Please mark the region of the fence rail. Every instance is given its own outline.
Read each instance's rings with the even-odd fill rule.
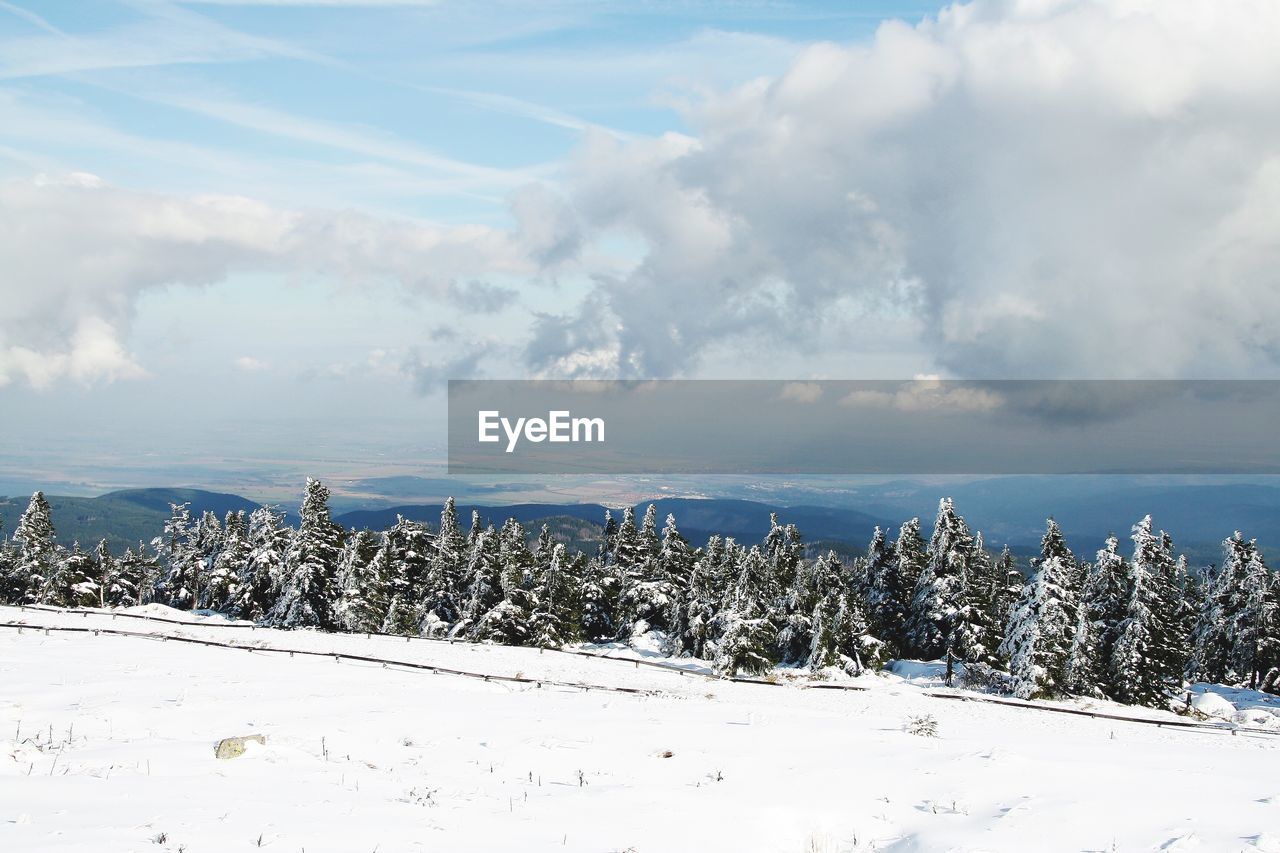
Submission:
[[[84,626],[50,626],[19,622],[0,622],[0,628],[48,632],[52,631],[100,634],[185,643],[205,646],[293,656],[321,657],[379,664],[383,666],[445,674],[494,682],[518,683],[653,696],[662,694],[661,690],[488,674],[427,664],[341,652],[328,652],[231,643],[187,637]],[[1164,720],[1013,700],[990,696],[923,689],[920,694],[936,699],[986,703],[1025,710],[1055,713],[1165,728],[1234,734],[1243,733],[1277,737],[1280,731],[1229,724],[1202,723],[1184,720]],[[783,682],[741,677],[723,677],[664,663],[571,649],[544,649],[549,652],[656,668],[711,681],[784,687]],[[23,605],[18,609],[61,614],[139,619],[196,628],[210,627],[255,629],[257,625],[238,623],[194,622],[162,617],[80,608],[59,608],[40,605]],[[809,683],[801,687],[810,690],[867,691],[864,686],[832,683]],[[447,639],[406,636],[404,639],[453,644],[466,642]],[[402,636],[372,632],[358,632],[348,636],[395,637]]]

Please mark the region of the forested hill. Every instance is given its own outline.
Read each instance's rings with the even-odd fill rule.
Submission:
[[[228,511],[251,511],[259,507],[258,503],[237,495],[185,488],[148,488],[116,491],[92,498],[47,495],[59,542],[69,546],[76,541],[86,548],[91,548],[105,538],[113,553],[122,553],[126,548],[136,547],[139,541],[149,542],[163,533],[165,521],[170,515],[172,503],[189,503],[192,513],[197,517],[207,510],[222,518]],[[28,505],[30,494],[0,498],[0,526],[6,539],[11,537],[19,518]]]
[[[671,498],[643,503],[641,510],[650,503],[655,504],[659,519],[673,513],[679,520],[682,532],[693,541],[703,542],[712,535],[732,536],[741,541],[757,541],[770,531],[772,513],[777,512],[785,523],[796,524],[808,542],[836,542],[863,549],[877,526],[895,529],[902,521],[887,517],[877,517],[855,510],[808,506],[779,508],[748,500]],[[500,526],[507,518],[514,518],[527,526],[553,518],[566,526],[573,520],[588,522],[598,530],[605,517],[606,507],[598,504],[565,505],[532,503],[503,506],[483,506],[458,503],[457,510],[460,518],[467,522],[473,510],[479,513],[482,522]],[[397,516],[434,525],[440,518],[442,504],[396,506],[384,509],[353,511],[338,516],[334,519],[349,529],[385,529],[395,524]],[[620,518],[620,510],[613,509],[614,518]]]
[[[1045,517],[1052,516],[1086,555],[1101,546],[1110,531],[1125,539],[1132,523],[1149,512],[1178,536],[1179,549],[1195,567],[1221,560],[1221,541],[1239,528],[1257,539],[1270,560],[1280,537],[1280,488],[1258,484],[1136,486],[1093,479],[1081,482],[1043,478],[1004,478],[956,485],[948,490],[993,546],[1008,544],[1020,555],[1037,551]],[[843,497],[848,506],[780,505],[757,500],[668,498],[656,501],[660,519],[672,512],[692,541],[704,541],[712,533],[735,536],[740,541],[758,541],[768,530],[771,511],[800,529],[807,543],[830,547],[847,556],[864,549],[876,524],[893,531],[909,517],[931,518],[938,488],[916,483],[896,483],[862,489]],[[47,495],[61,544],[77,542],[89,549],[104,537],[115,554],[161,534],[171,503],[189,502],[193,517],[209,511],[223,517],[228,510],[253,510],[259,503],[239,495],[187,488],[149,488],[118,491],[91,498]],[[533,532],[545,522],[566,545],[594,550],[606,509],[603,505],[533,503],[505,505],[458,503],[458,514],[467,522],[474,508],[484,521],[499,524],[513,516]],[[437,502],[337,512],[334,519],[350,529],[387,529],[400,516],[435,526],[442,508]],[[0,528],[8,538],[31,495],[0,496]],[[288,524],[296,524],[296,505],[281,505]]]

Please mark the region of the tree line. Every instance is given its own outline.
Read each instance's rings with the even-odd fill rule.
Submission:
[[[778,664],[855,674],[897,658],[946,660],[949,683],[954,665],[968,682],[1030,698],[1078,695],[1160,707],[1189,679],[1280,691],[1280,587],[1255,543],[1237,532],[1225,541],[1223,563],[1192,572],[1167,535],[1145,517],[1132,528],[1130,551],[1112,534],[1092,560],[1076,558],[1053,518],[1025,575],[1008,546],[993,555],[948,499],[943,499],[927,542],[918,517],[905,522],[894,537],[877,527],[864,556],[844,561],[833,552],[810,558],[797,528],[774,520],[763,542],[747,545],[715,534],[700,548],[688,543],[670,514],[660,529],[653,504],[640,518],[628,507],[619,521],[608,511],[596,553],[571,552],[544,527],[533,538],[517,520],[483,526],[476,512],[465,530],[450,497],[435,528],[401,517],[387,531],[347,531],[330,518],[327,487],[309,478],[296,530],[274,506],[193,518],[188,504],[175,504],[161,536],[117,557],[102,542],[91,552],[59,545],[43,493],[34,494],[10,542],[0,543],[0,599],[8,603],[118,607],[155,602],[183,610],[206,609],[273,627],[414,635],[549,648],[580,642],[628,641],[652,631],[670,654],[709,660],[721,674],[760,673]]]

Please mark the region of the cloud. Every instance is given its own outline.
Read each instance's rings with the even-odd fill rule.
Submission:
[[[401,371],[410,378],[417,393],[425,395],[441,390],[449,379],[468,378],[477,378],[481,361],[488,355],[491,347],[482,343],[445,357],[425,360],[419,352],[411,352],[401,364]]]
[[[780,400],[806,404],[811,404],[820,400],[823,394],[823,387],[816,383],[806,383],[797,382],[786,384],[779,395]]]
[[[238,32],[197,13],[164,3],[139,4],[139,10],[146,13],[136,19],[92,35],[81,35],[64,32],[43,19],[6,2],[1,8],[19,15],[42,29],[44,34],[0,39],[0,79],[16,79],[111,69],[232,62],[270,58],[287,58],[327,63],[324,57],[275,40]]]
[[[265,272],[350,287],[395,283],[409,292],[443,300],[456,296],[460,281],[470,282],[462,290],[486,310],[494,299],[511,294],[474,281],[484,275],[529,276],[537,273],[537,238],[527,244],[523,233],[478,226],[443,227],[337,211],[279,209],[243,197],[167,195],[116,188],[88,174],[0,183],[0,265],[7,273],[0,281],[0,384],[19,377],[41,386],[65,377],[85,382],[133,377],[143,373],[124,345],[137,299],[145,292],[176,285],[203,286],[216,284],[234,273]]]
[[[821,334],[874,338],[876,311],[913,314],[941,372],[977,377],[1132,377],[1273,375],[1280,352],[1280,112],[1274,105],[1280,86],[1280,5],[1268,0],[1208,5],[1197,0],[979,0],[951,6],[916,26],[886,21],[867,45],[810,45],[782,75],[706,96],[687,109],[688,134],[628,142],[590,134],[567,171],[572,198],[591,241],[619,232],[643,238],[642,260],[622,275],[598,277],[592,293],[575,309],[537,319],[528,354],[533,370],[637,376],[688,375],[712,346],[803,345]]]
[[[234,366],[239,370],[246,372],[260,372],[269,369],[270,365],[265,362],[251,356],[240,356],[234,360]]]
[[[1005,405],[1004,395],[989,389],[967,385],[949,384],[934,380],[918,380],[903,385],[900,389],[892,391],[873,389],[859,389],[850,392],[839,401],[845,407],[884,409],[905,412],[921,412],[939,410],[954,412],[987,412],[999,409]]]

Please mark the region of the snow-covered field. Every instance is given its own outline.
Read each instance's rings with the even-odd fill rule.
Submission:
[[[901,675],[863,676],[854,691],[733,683],[635,664],[526,649],[218,627],[192,616],[188,625],[0,607],[0,622],[121,630],[258,646],[362,655],[536,681],[506,683],[322,657],[244,651],[139,637],[0,628],[0,851],[393,851],[538,850],[616,851],[1107,850],[1280,850],[1280,737],[1260,733],[1177,729],[932,696],[937,673],[927,665],[901,667]],[[1202,705],[1269,729],[1278,719],[1259,694],[1219,691]],[[235,759],[215,759],[213,746],[221,737],[263,733],[268,742]],[[924,714],[937,718],[937,737],[911,734],[907,722]],[[567,683],[638,689],[639,694],[569,687]],[[1152,719],[1183,719],[1149,710]]]

